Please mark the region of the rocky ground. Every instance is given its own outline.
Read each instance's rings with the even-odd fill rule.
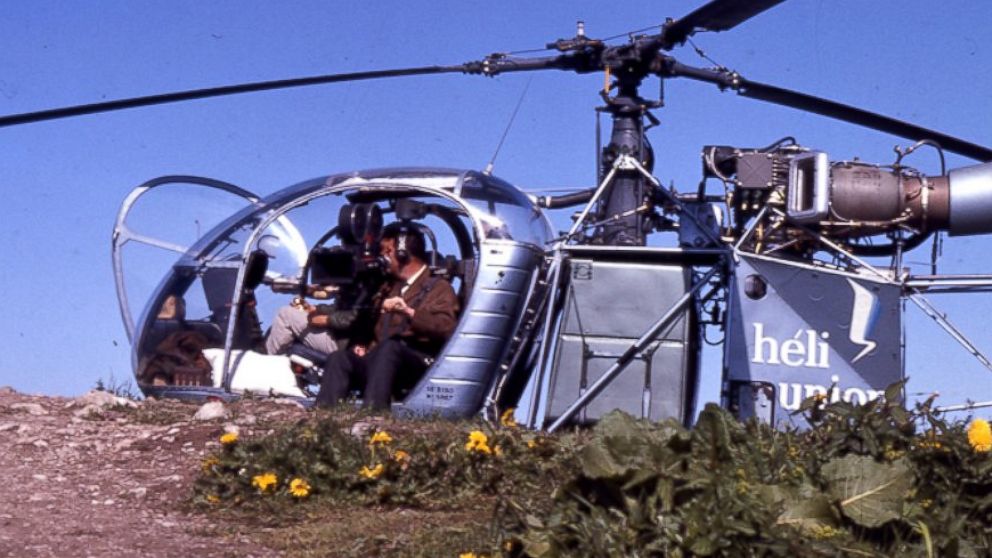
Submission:
[[[272,556],[278,553],[260,544],[258,537],[218,523],[188,505],[192,482],[204,456],[218,448],[218,438],[224,431],[236,429],[246,436],[304,416],[306,411],[292,401],[244,401],[225,406],[217,402],[206,408],[172,401],[129,401],[98,390],[77,398],[44,397],[21,394],[7,387],[0,389],[0,556]]]

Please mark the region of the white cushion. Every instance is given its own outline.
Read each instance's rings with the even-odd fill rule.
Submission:
[[[232,367],[234,371],[230,390],[237,392],[249,392],[262,395],[274,394],[282,396],[305,397],[303,391],[298,387],[295,374],[291,370],[289,357],[282,355],[268,355],[251,351],[231,350]],[[214,387],[220,387],[223,379],[224,350],[219,348],[203,349],[204,356],[211,365],[213,383]]]

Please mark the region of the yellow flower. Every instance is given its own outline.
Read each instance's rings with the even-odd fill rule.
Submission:
[[[478,558],[478,556],[473,552],[469,552],[465,553],[461,553],[458,558]]]
[[[989,452],[992,448],[992,428],[987,420],[980,419],[973,420],[968,429],[968,441],[974,450],[980,452]]]
[[[381,463],[376,465],[372,468],[365,466],[360,470],[360,474],[365,477],[370,479],[374,479],[378,478],[384,472],[384,467]]]
[[[528,448],[533,449],[537,447],[539,445],[536,439],[530,439],[532,440],[528,440],[527,444]]]
[[[252,485],[257,488],[262,492],[266,492],[277,484],[277,476],[271,472],[267,472],[260,475],[253,476]]]
[[[409,453],[403,450],[397,450],[393,456],[394,460],[401,463],[409,461],[411,457]]]
[[[220,437],[220,444],[227,446],[234,444],[238,439],[238,434],[235,432],[227,432]]]
[[[308,496],[311,489],[310,485],[303,479],[299,478],[295,478],[290,482],[289,489],[290,494],[297,498],[303,498]]]
[[[500,418],[500,422],[504,427],[513,428],[518,426],[514,416],[515,408],[509,408],[503,412]]]
[[[476,451],[482,453],[489,454],[493,452],[488,445],[488,436],[479,430],[470,432],[468,441],[465,446],[466,451]]]
[[[201,464],[201,468],[204,473],[208,473],[212,471],[213,467],[219,464],[219,460],[216,457],[212,456],[204,460]]]
[[[220,500],[219,496],[212,494],[210,494],[206,496],[206,500],[211,504],[215,504],[220,502]]]
[[[393,441],[392,437],[385,431],[377,431],[371,438],[368,445],[383,444],[388,444]]]

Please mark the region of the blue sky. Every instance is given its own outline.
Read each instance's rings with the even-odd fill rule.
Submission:
[[[0,129],[0,241],[5,259],[1,269],[0,382],[28,392],[77,395],[102,380],[130,378],[129,351],[116,303],[110,261],[110,231],[119,205],[132,187],[161,174],[195,174],[226,180],[263,195],[308,178],[359,168],[418,165],[481,169],[486,164],[528,79],[534,79],[496,166],[496,174],[526,189],[590,186],[594,179],[594,112],[603,76],[550,72],[492,78],[454,75],[323,86],[200,101]],[[66,2],[10,0],[0,23],[0,115],[185,89],[338,72],[464,62],[497,51],[530,49],[575,33],[575,20],[584,19],[588,35],[600,38],[654,25],[691,11],[696,2],[332,2]],[[992,4],[981,2],[791,0],[727,33],[697,35],[696,42],[710,57],[752,79],[808,92],[905,119],[980,143],[991,144],[992,48],[986,43]],[[670,81],[665,83],[666,107],[656,112],[663,124],[651,133],[657,159],[655,175],[685,191],[694,188],[700,177],[699,150],[706,144],[763,146],[787,134],[836,158],[891,163],[893,145],[910,142],[793,110],[744,99],[692,81]],[[941,390],[943,403],[992,399],[992,375],[914,308],[907,309],[909,391]],[[988,295],[933,298],[983,350],[992,351],[985,318],[992,308]],[[949,238],[940,264],[943,272],[989,272],[989,238]],[[704,397],[714,399],[719,365],[711,359],[705,368]],[[912,161],[925,172],[938,173],[937,157],[924,149]],[[673,53],[684,63],[708,67],[690,48]],[[964,158],[948,156],[950,168],[973,164]],[[657,79],[641,89],[645,96],[657,95]],[[924,262],[922,252],[908,260]]]

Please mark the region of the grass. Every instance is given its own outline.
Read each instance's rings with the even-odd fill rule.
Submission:
[[[97,380],[94,389],[100,391],[106,391],[116,396],[135,401],[139,400],[143,398],[140,392],[134,384],[132,379],[118,380],[111,371],[108,381],[105,381],[101,378]]]

